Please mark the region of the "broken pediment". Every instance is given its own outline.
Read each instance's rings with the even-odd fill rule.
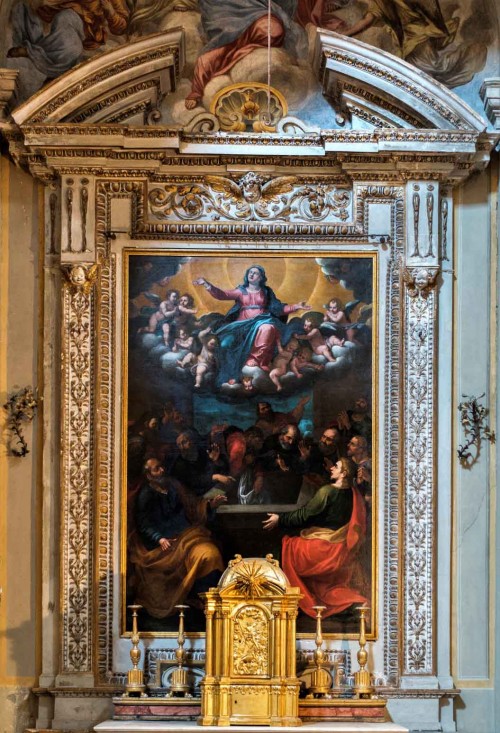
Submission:
[[[452,92],[426,74],[401,59],[354,39],[333,32],[317,29],[312,69],[330,110],[329,114],[321,113],[321,125],[312,125],[287,102],[291,94],[285,83],[279,88],[279,79],[272,79],[271,101],[281,99],[281,109],[270,108],[268,125],[258,121],[245,129],[245,114],[259,121],[259,110],[265,120],[266,85],[251,78],[216,92],[208,105],[196,107],[186,119],[186,123],[173,126],[191,132],[245,132],[313,133],[321,130],[435,129],[481,131],[486,128],[485,121]],[[181,27],[122,45],[79,65],[41,90],[13,112],[14,121],[21,126],[56,124],[117,124],[131,126],[161,125],[172,118],[171,106],[175,104],[177,85],[183,71],[185,34]],[[229,96],[234,89],[232,106],[218,104],[219,99]],[[239,94],[243,111],[237,109]]]
[[[145,125],[152,124],[160,119],[159,107],[163,98],[175,89],[184,60],[184,35],[182,29],[178,28],[124,45],[84,62],[41,90],[14,111],[13,117],[18,125],[49,124],[59,123]]]
[[[318,29],[318,40],[315,65],[325,96],[330,99],[340,114],[344,115],[354,129],[390,128],[468,130],[483,131],[486,126],[485,121],[456,95],[444,86],[414,66],[397,57],[356,40],[331,32]]]
[[[11,112],[11,121],[1,125],[15,159],[29,165],[34,174],[48,177],[71,159],[84,157],[88,164],[110,167],[117,156],[147,156],[147,170],[159,170],[167,154],[319,157],[346,152],[358,157],[363,168],[366,155],[393,155],[392,166],[400,167],[394,156],[408,154],[448,156],[441,175],[462,179],[472,167],[485,164],[494,141],[486,132],[486,122],[451,91],[405,61],[354,39],[319,29],[315,31],[315,57],[308,67],[315,72],[315,93],[323,99],[322,126],[310,125],[289,102],[285,87],[268,90],[267,85],[250,79],[213,93],[206,105],[192,109],[185,124],[168,123],[177,109],[187,110],[182,92],[185,56],[185,30],[176,28],[125,44],[81,64],[44,88]],[[4,82],[12,89],[12,71],[7,71]]]

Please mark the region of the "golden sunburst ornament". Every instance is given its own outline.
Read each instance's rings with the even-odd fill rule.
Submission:
[[[268,594],[276,594],[283,595],[286,591],[286,582],[277,562],[271,555],[267,555],[265,563],[261,558],[243,559],[240,555],[236,555],[234,560],[230,562],[228,570],[230,576],[224,584],[224,590],[231,594],[240,595],[246,598],[258,598]]]

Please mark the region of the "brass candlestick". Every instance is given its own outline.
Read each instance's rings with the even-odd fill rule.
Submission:
[[[357,608],[360,615],[360,625],[359,644],[360,648],[357,654],[357,658],[360,669],[354,675],[354,694],[359,698],[371,698],[373,692],[373,688],[371,684],[371,679],[370,672],[365,669],[368,658],[368,654],[365,648],[366,644],[366,618],[370,610],[367,606]]]
[[[323,643],[321,616],[322,612],[327,607],[321,606],[314,606],[313,608],[316,612],[316,633],[315,640],[316,648],[314,652],[314,660],[317,668],[312,672],[311,685],[308,696],[327,696],[331,688],[332,682],[331,674],[324,668],[327,661],[325,652],[322,647]]]
[[[137,622],[138,612],[142,607],[141,605],[131,605],[127,607],[132,611],[132,633],[131,638],[132,648],[130,652],[130,656],[133,667],[128,671],[127,680],[125,687],[124,697],[145,696],[144,672],[138,666],[141,656],[141,652],[138,645],[140,638]]]
[[[180,604],[174,607],[179,610],[179,625],[177,641],[178,641],[178,648],[174,651],[178,666],[173,672],[171,676],[171,680],[169,696],[185,696],[190,694],[190,686],[188,682],[188,671],[185,667],[186,655],[184,648],[185,639],[184,626],[184,611],[189,606]]]

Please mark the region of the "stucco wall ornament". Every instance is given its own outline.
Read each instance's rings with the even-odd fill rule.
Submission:
[[[490,429],[489,425],[485,424],[485,420],[489,413],[489,409],[480,403],[485,394],[484,393],[478,397],[462,395],[464,401],[457,406],[460,413],[460,420],[464,433],[466,439],[466,443],[460,445],[457,451],[462,467],[471,468],[474,463],[478,460],[481,448],[481,441],[484,439],[493,444],[496,439],[495,432]],[[469,449],[475,445],[475,452],[473,455]]]
[[[430,291],[436,283],[437,276],[439,271],[439,267],[415,267],[410,268],[404,267],[402,270],[403,279],[407,286],[408,294],[413,298],[419,296],[423,298],[428,297]]]
[[[7,422],[6,426],[10,434],[8,442],[8,448],[11,455],[18,457],[24,457],[30,452],[22,431],[22,422],[29,423],[34,419],[39,402],[36,392],[29,386],[12,393],[3,407],[7,412]],[[14,447],[12,440],[16,440],[19,447]]]
[[[98,272],[98,264],[90,265],[78,264],[71,267],[67,267],[63,268],[63,272],[67,280],[69,288],[73,293],[82,292],[87,296],[90,291],[97,278]]]
[[[403,673],[407,675],[434,674],[433,600],[434,546],[433,515],[434,511],[435,471],[433,455],[434,435],[434,387],[435,381],[434,362],[436,307],[436,293],[433,287],[439,268],[417,267],[403,269],[403,279],[406,283],[405,314],[405,334],[404,423],[405,429],[404,452],[404,538],[405,546],[403,563],[404,583],[404,618]]]
[[[219,121],[221,130],[231,131],[276,132],[278,122],[287,114],[288,106],[284,97],[278,90],[261,83],[239,83],[224,88],[215,95],[210,106],[210,110]]]
[[[150,213],[157,219],[178,221],[208,218],[213,219],[222,218],[232,220],[260,220],[265,219],[299,221],[321,221],[328,219],[345,222],[350,216],[351,192],[329,183],[308,185],[300,185],[298,178],[294,176],[281,176],[274,178],[250,172],[236,180],[222,176],[206,175],[203,183],[190,185],[172,183],[151,190],[148,199]]]
[[[62,416],[61,433],[63,440],[61,468],[62,502],[61,553],[61,565],[63,569],[61,603],[62,624],[61,673],[83,673],[92,671],[92,579],[90,574],[94,529],[93,501],[93,435],[92,424],[94,395],[93,391],[95,359],[94,344],[94,306],[92,283],[89,272],[96,273],[95,265],[89,268],[80,264],[70,268],[64,268],[62,366]]]

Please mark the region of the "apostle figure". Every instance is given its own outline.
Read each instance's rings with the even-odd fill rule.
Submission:
[[[366,513],[365,504],[359,492],[353,485],[356,470],[349,458],[341,458],[330,468],[331,482],[320,488],[304,507],[282,514],[269,514],[263,525],[267,531],[277,527],[304,527],[298,537],[284,536],[282,543],[282,567],[292,586],[299,587],[303,596],[299,603],[301,610],[312,618],[316,617],[314,606],[323,605],[326,609],[323,616],[327,617],[345,611],[355,604],[365,604],[368,600],[350,584],[354,559],[364,538],[366,529]]]
[[[134,567],[136,588],[135,602],[143,606],[151,617],[164,618],[174,613],[176,605],[216,584],[224,568],[223,560],[209,530],[205,525],[214,509],[227,499],[221,494],[209,499],[193,497],[175,480],[166,476],[163,466],[157,458],[149,458],[144,465],[144,480],[135,501],[135,529],[130,539],[130,560]]]

